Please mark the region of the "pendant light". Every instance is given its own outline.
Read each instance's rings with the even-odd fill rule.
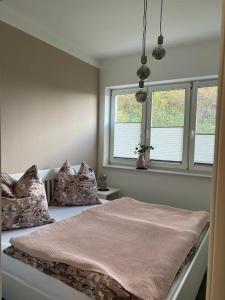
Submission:
[[[161,60],[165,57],[166,53],[166,51],[164,47],[163,48],[163,43],[164,39],[162,33],[162,23],[163,7],[163,0],[161,0],[161,4],[160,17],[160,35],[158,37],[158,46],[155,47],[152,52],[152,56],[157,60]]]
[[[137,75],[140,80],[139,83],[139,87],[140,89],[136,92],[135,96],[137,101],[141,103],[145,102],[147,99],[147,94],[145,90],[144,92],[144,81],[150,76],[151,72],[149,68],[146,64],[147,64],[146,47],[146,39],[147,19],[147,1],[149,0],[144,0],[144,6],[143,25],[143,30],[142,47],[141,66],[139,67],[137,71]]]

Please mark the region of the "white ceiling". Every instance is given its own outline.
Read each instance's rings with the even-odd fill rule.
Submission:
[[[88,62],[96,65],[100,59],[139,51],[141,44],[142,26],[143,0],[3,0],[0,4],[0,19],[29,33]],[[215,37],[219,35],[222,3],[222,0],[164,0],[164,8],[163,31],[165,38],[165,45],[169,46],[183,43],[187,43],[201,39],[206,39]],[[159,18],[160,0],[149,0],[147,43],[147,47],[151,47],[156,43],[159,27]]]

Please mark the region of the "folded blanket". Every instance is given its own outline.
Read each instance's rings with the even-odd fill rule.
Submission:
[[[47,226],[27,235],[11,239],[12,246],[32,256],[52,262],[58,262],[82,269],[100,273],[109,276],[115,280],[126,290],[140,299],[161,300],[165,298],[172,282],[186,257],[197,241],[200,234],[208,222],[209,216],[207,212],[195,212],[159,205],[142,203],[130,198],[122,198],[84,212],[79,215]]]

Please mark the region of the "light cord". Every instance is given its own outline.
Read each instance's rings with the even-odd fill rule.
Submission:
[[[161,4],[160,15],[160,35],[162,35],[162,23],[163,9],[163,1],[165,0],[161,0]]]
[[[146,36],[147,20],[147,0],[144,0],[144,8],[143,23],[143,32],[142,47],[142,55],[145,56],[146,50]]]

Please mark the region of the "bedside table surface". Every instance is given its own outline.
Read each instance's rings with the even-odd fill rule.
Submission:
[[[108,196],[115,193],[119,193],[120,191],[120,189],[119,188],[109,187],[107,188],[110,190],[106,191],[102,191],[98,190],[98,193],[103,195]]]

